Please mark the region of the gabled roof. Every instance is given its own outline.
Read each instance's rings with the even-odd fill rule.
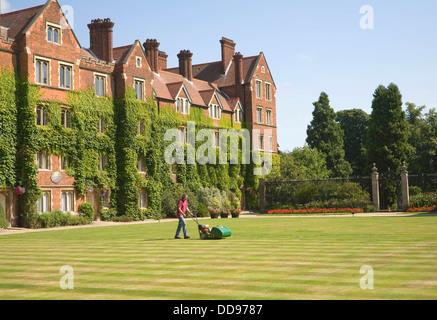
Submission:
[[[207,107],[215,94],[224,111],[231,112],[232,111],[226,100],[225,96],[221,94],[220,90],[216,85],[200,80],[194,79],[190,82],[181,75],[161,70],[159,74],[154,73],[153,88],[154,86],[155,96],[159,99],[170,101],[175,101],[182,88],[191,100],[191,103],[196,106]]]
[[[133,44],[131,45],[129,45],[121,47],[113,48],[113,55],[114,59],[116,62],[116,64],[126,61],[130,53],[134,46]]]
[[[235,84],[235,73],[234,62],[232,61],[225,76],[221,74],[222,68],[221,61],[216,62],[208,63],[203,64],[193,65],[192,69],[193,77],[197,79],[216,84],[220,87],[224,87],[231,86]],[[258,56],[247,57],[243,58],[243,78],[245,84],[250,81],[256,68],[257,63],[260,59],[260,55]],[[165,70],[174,73],[179,73],[179,68],[172,68]]]
[[[8,28],[8,37],[18,40],[24,32],[30,24],[34,19],[42,10],[45,5],[38,6],[21,10],[7,13],[0,15],[0,22],[1,26]]]
[[[241,103],[239,98],[229,98],[227,99],[226,99],[232,111],[233,111],[234,113],[239,106],[243,113],[244,111],[244,110]]]

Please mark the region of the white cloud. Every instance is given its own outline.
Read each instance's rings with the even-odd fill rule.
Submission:
[[[2,13],[6,13],[10,11],[11,7],[11,5],[8,0],[0,0],[0,12]]]

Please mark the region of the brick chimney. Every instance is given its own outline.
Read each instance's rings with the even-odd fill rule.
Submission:
[[[168,56],[165,52],[161,51],[159,51],[158,54],[158,66],[159,70],[163,70],[167,69],[167,62]]]
[[[192,81],[192,59],[193,53],[192,53],[188,50],[181,50],[180,54],[178,54],[179,62],[179,74],[183,76],[187,79],[187,80]]]
[[[235,54],[233,58],[234,59],[235,73],[235,79],[236,85],[241,85],[244,80],[243,77],[243,55],[239,52]]]
[[[100,59],[105,61],[109,63],[113,63],[113,31],[114,23],[108,18],[106,19],[98,19],[92,20],[88,27],[90,30],[90,48],[96,56]]]
[[[233,57],[235,54],[235,49],[236,43],[233,42],[233,40],[228,39],[224,37],[220,40],[221,45],[222,57],[222,74],[225,74],[231,62]]]
[[[147,39],[145,43],[143,45],[145,49],[146,56],[153,71],[158,73],[159,71],[159,49],[160,43],[155,39]]]

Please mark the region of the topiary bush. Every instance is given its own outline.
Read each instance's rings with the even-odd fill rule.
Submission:
[[[83,217],[87,220],[91,222],[94,218],[94,209],[91,203],[87,202],[83,203],[82,203],[79,208],[79,215]]]

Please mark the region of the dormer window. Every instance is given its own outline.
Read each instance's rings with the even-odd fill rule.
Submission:
[[[47,28],[47,41],[52,43],[59,44],[60,44],[60,42],[61,28],[57,26],[52,25],[48,25]]]
[[[189,101],[187,99],[183,98],[178,98],[176,102],[177,110],[180,113],[184,114],[188,114],[189,112]]]
[[[242,121],[242,111],[239,109],[235,111],[235,122],[237,123],[241,123]]]
[[[209,107],[209,113],[211,118],[216,119],[221,119],[221,109],[219,105],[211,104]]]

